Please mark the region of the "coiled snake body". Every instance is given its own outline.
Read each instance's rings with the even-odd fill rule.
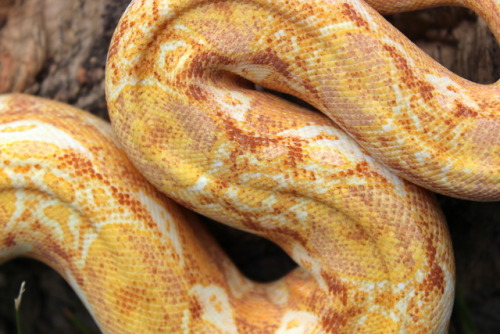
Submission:
[[[438,192],[467,199],[500,200],[499,83],[486,86],[468,82],[437,65],[382,19],[374,9],[360,1],[173,1],[140,0],[132,2],[117,28],[108,56],[106,89],[110,114],[116,136],[106,123],[66,105],[23,95],[3,96],[0,101],[0,260],[20,255],[32,256],[52,265],[71,283],[106,333],[446,333],[453,299],[454,272],[451,246],[444,220],[431,194],[405,179]],[[157,191],[137,172],[136,168],[157,188],[185,206],[224,223],[269,238],[281,246],[300,266],[283,278],[270,284],[257,284],[243,277],[198,223],[195,217]],[[498,39],[499,1],[446,1],[442,3],[470,6],[486,19]],[[437,1],[367,2],[380,12],[391,12],[441,4]],[[256,89],[251,82],[301,98],[324,113],[326,117]]]

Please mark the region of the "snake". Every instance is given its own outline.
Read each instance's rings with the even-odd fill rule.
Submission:
[[[417,48],[380,15],[440,5],[468,6],[486,20],[498,41],[500,33],[500,1],[478,1],[240,0],[133,0],[122,17],[110,45],[106,69],[106,96],[112,125],[88,113],[59,102],[21,94],[0,95],[0,263],[21,255],[41,260],[57,270],[75,290],[104,333],[447,333],[454,295],[454,258],[446,221],[431,191],[468,200],[491,201],[500,199],[500,147],[499,82],[487,85],[472,83],[448,71]],[[244,277],[210,235],[193,211],[225,224],[266,238],[278,244],[299,266],[273,283],[257,283]],[[272,91],[291,95],[301,101],[293,103]]]

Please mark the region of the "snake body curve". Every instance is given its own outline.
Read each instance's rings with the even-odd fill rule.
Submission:
[[[43,260],[58,270],[71,283],[105,333],[446,333],[453,299],[454,272],[452,251],[445,222],[431,194],[390,172],[394,171],[421,185],[458,197],[484,200],[499,199],[498,123],[498,84],[487,86],[472,84],[440,68],[392,29],[373,9],[358,1],[144,1],[134,1],[123,17],[112,42],[107,65],[107,94],[111,118],[120,144],[107,124],[69,106],[23,95],[4,96],[0,100],[0,261],[23,254]],[[134,168],[138,168],[151,183],[181,204],[229,225],[269,238],[281,246],[300,266],[273,284],[255,284],[241,275],[191,215],[154,189]],[[337,122],[255,89],[249,81],[302,98]],[[443,137],[441,132],[426,134],[425,122],[454,121],[454,138]],[[498,1],[484,1],[493,10],[483,11],[492,28],[497,21]],[[372,0],[370,4],[387,13],[397,9]],[[478,146],[478,127],[488,130]],[[303,57],[295,51],[307,50],[309,57]],[[412,8],[410,2],[400,2],[406,10]],[[377,56],[360,59],[363,52]],[[419,1],[418,6],[438,3]],[[366,91],[360,98],[353,94]]]
[[[446,330],[453,300],[454,275],[453,258],[445,222],[431,195],[418,187],[395,176],[372,160],[336,128],[322,124],[322,138],[310,139],[336,142],[339,147],[317,152],[319,157],[334,155],[333,162],[343,158],[344,182],[328,180],[327,189],[300,198],[293,189],[276,192],[231,186],[232,193],[220,198],[213,194],[220,185],[192,185],[195,194],[205,191],[204,207],[219,211],[222,221],[273,240],[291,255],[300,267],[278,281],[268,284],[256,284],[243,277],[192,217],[159,193],[137,172],[121,149],[108,125],[92,116],[62,104],[22,95],[0,97],[0,223],[0,260],[22,255],[42,260],[60,272],[79,294],[105,333],[400,333],[440,333]],[[324,174],[335,164],[323,164],[316,166]]]
[[[319,110],[344,130],[375,158],[396,174],[428,189],[450,196],[473,200],[500,200],[500,123],[499,118],[500,82],[489,85],[472,83],[450,72],[426,55],[363,1],[273,1],[257,0],[235,1],[134,1],[116,30],[109,54],[107,72],[107,93],[109,110],[114,128],[137,166],[149,165],[148,170],[168,170],[164,163],[170,160],[150,153],[180,137],[156,131],[155,124],[168,123],[183,109],[190,119],[204,117],[207,128],[225,128],[218,123],[235,124],[222,130],[235,142],[255,139],[256,147],[273,140],[298,108],[289,108],[260,92],[250,90],[245,80],[300,98]],[[468,6],[483,14],[495,35],[499,35],[500,1],[458,1],[367,1],[385,12],[393,12],[433,5],[451,4]],[[144,170],[146,177],[164,192],[171,187],[163,176],[150,175]],[[157,140],[153,143],[137,140],[134,127],[148,130]],[[164,96],[162,105],[155,105],[158,96]],[[188,161],[191,157],[177,156],[181,161]],[[259,129],[261,124],[270,124],[265,130]],[[188,165],[193,166],[201,162],[189,161]]]

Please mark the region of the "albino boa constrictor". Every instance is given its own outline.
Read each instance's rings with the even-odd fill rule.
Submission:
[[[58,270],[76,290],[105,333],[445,333],[453,301],[454,273],[452,249],[444,219],[431,194],[390,172],[446,195],[479,200],[500,200],[499,82],[488,86],[471,83],[443,69],[404,38],[365,2],[354,0],[301,0],[265,1],[139,0],[132,2],[115,32],[108,58],[106,91],[115,135],[106,123],[72,107],[22,94],[0,97],[0,261],[22,254],[42,260]],[[261,285],[244,278],[198,223],[195,217],[154,189],[137,171],[135,167],[156,187],[183,205],[224,223],[276,241],[300,266],[277,282]],[[471,7],[486,19],[498,39],[500,32],[499,1],[371,1],[367,3],[384,13],[440,4],[456,4]],[[328,118],[256,89],[251,82],[296,96],[322,111]]]

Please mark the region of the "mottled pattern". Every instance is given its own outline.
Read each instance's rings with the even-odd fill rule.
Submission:
[[[0,97],[0,262],[21,255],[40,259],[59,271],[77,291],[105,333],[442,333],[446,331],[452,306],[454,274],[452,251],[444,219],[431,196],[421,189],[393,175],[365,154],[344,134],[319,116],[303,117],[307,125],[281,131],[283,142],[297,143],[290,147],[274,142],[243,145],[234,155],[220,156],[203,175],[196,173],[196,166],[182,165],[168,181],[174,187],[171,195],[190,207],[229,224],[269,238],[281,245],[300,266],[279,281],[268,284],[257,284],[245,279],[191,215],[159,193],[137,172],[120,148],[107,124],[84,112],[59,103],[22,95]],[[235,149],[205,138],[204,142],[189,142],[199,148],[219,146],[218,151]],[[297,146],[310,152],[310,157],[293,154]]]
[[[363,1],[275,1],[268,0],[213,1],[193,0],[188,1],[141,0],[133,2],[116,31],[109,55],[107,87],[111,117],[119,136],[138,165],[149,165],[147,177],[157,169],[167,169],[157,151],[170,156],[170,150],[162,150],[163,146],[175,146],[178,167],[187,161],[201,154],[212,156],[219,146],[214,138],[222,139],[225,132],[230,142],[266,148],[274,140],[279,140],[282,129],[304,126],[294,118],[306,117],[265,94],[251,90],[246,79],[271,89],[294,95],[319,109],[373,156],[398,175],[428,189],[453,197],[476,200],[500,200],[500,117],[499,113],[500,83],[482,85],[470,82],[450,72],[428,57]],[[376,9],[392,12],[443,4],[468,5],[484,16],[495,34],[499,35],[500,1],[430,1],[369,1]],[[190,145],[176,133],[170,137],[171,128],[190,128],[184,133],[190,140],[208,145],[196,150],[190,158],[179,156]],[[139,141],[137,128],[150,130],[150,141]],[[191,121],[204,126],[202,141],[191,125]],[[170,176],[152,182],[166,190]],[[301,147],[295,147],[295,155],[306,156]]]
[[[431,194],[394,174],[444,194],[479,200],[499,199],[499,83],[483,86],[465,81],[433,62],[392,27],[373,9],[362,1],[270,1],[134,0],[119,24],[109,52],[106,87],[111,117],[120,145],[107,124],[83,112],[61,104],[18,94],[0,98],[0,262],[21,254],[40,259],[60,271],[80,295],[105,333],[446,333],[453,301],[454,273],[452,250],[445,222]],[[198,223],[194,216],[155,190],[135,168],[162,192],[187,207],[226,224],[269,238],[281,246],[300,266],[273,284],[257,284],[244,278]],[[471,7],[484,16],[498,35],[498,1],[444,1]],[[437,4],[430,1],[367,1],[379,11],[395,12]],[[253,83],[301,98],[324,113],[318,114],[257,89]]]

